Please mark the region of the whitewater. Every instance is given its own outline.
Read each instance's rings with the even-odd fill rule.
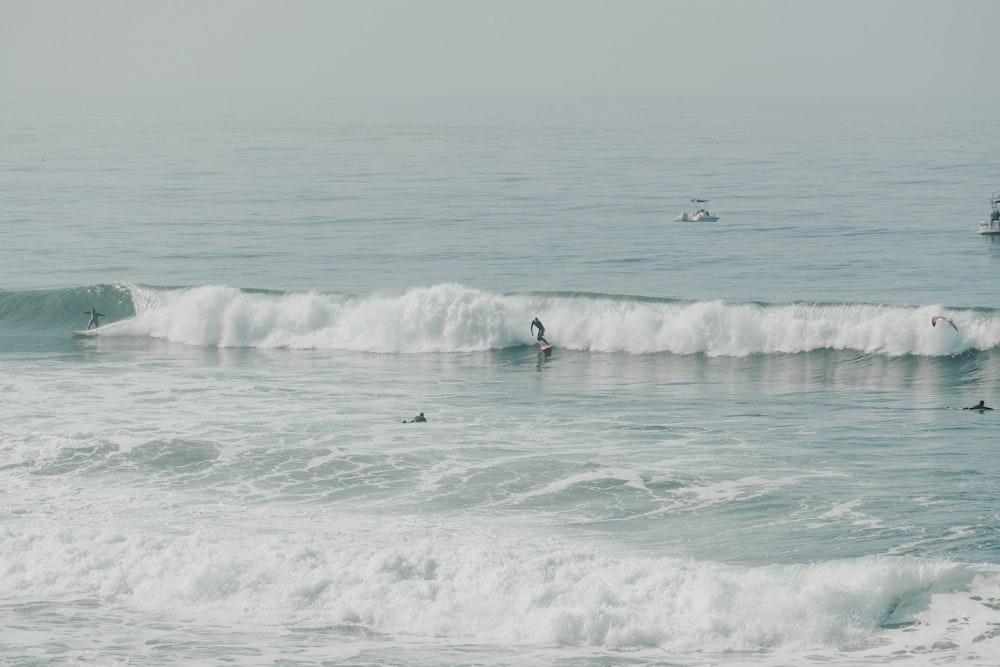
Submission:
[[[791,303],[787,304],[710,302],[584,293],[528,293],[494,294],[452,283],[415,287],[402,293],[361,296],[314,292],[279,292],[212,285],[192,287],[161,287],[117,284],[93,286],[84,290],[0,293],[0,309],[8,311],[10,328],[51,327],[53,337],[65,337],[65,327],[73,327],[82,296],[114,304],[114,323],[100,327],[100,337],[141,337],[201,347],[340,350],[381,353],[465,352],[505,349],[534,344],[534,337],[521,325],[543,311],[551,327],[569,333],[560,337],[562,349],[639,354],[665,353],[739,356],[833,350],[851,350],[870,355],[948,356],[995,348],[1000,340],[1000,314],[990,309],[847,303]],[[934,316],[958,317],[963,326],[955,333],[926,326]]]
[[[0,662],[18,665],[745,665],[1000,664],[997,411],[964,410],[980,400],[1000,409],[1000,305],[988,290],[1000,246],[974,232],[1000,164],[990,150],[1000,126],[991,110],[800,111],[783,107],[695,114],[665,102],[610,108],[530,100],[455,104],[425,99],[388,110],[378,101],[352,100],[300,108],[146,111],[3,111],[5,244],[0,245],[0,397]],[[694,227],[673,219],[695,194],[710,197],[722,227]],[[554,353],[542,355],[529,324],[542,319]],[[91,307],[103,314],[99,329],[84,332]]]

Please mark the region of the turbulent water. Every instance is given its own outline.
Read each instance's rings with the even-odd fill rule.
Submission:
[[[610,665],[1000,664],[999,412],[960,409],[979,402],[1000,408],[1000,305],[990,289],[1000,246],[975,230],[1000,182],[1000,120],[989,110],[777,107],[693,111],[667,102],[354,100],[307,105],[175,110],[13,109],[2,110],[4,243],[0,248],[0,387],[4,418],[0,430],[0,662],[13,664]],[[673,222],[700,195],[721,219],[714,223]],[[538,316],[555,351],[542,355],[529,325]],[[84,331],[91,307],[103,314],[98,330]]]

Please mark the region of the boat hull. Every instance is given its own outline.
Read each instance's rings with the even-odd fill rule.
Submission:
[[[715,222],[719,220],[719,216],[703,213],[697,213],[690,215],[683,213],[675,218],[675,222]]]

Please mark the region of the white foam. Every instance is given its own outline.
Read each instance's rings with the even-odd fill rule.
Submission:
[[[168,517],[117,519],[110,507],[123,499],[91,497],[86,514],[70,526],[42,515],[8,527],[3,536],[5,559],[0,591],[6,599],[95,599],[105,608],[207,624],[222,615],[233,625],[349,626],[399,636],[463,638],[485,644],[581,646],[699,652],[837,650],[849,645],[859,649],[888,643],[895,650],[917,651],[922,642],[950,638],[971,646],[974,637],[1000,621],[1000,612],[974,599],[973,588],[997,589],[998,574],[939,561],[874,557],[810,564],[749,567],[616,553],[554,540],[532,540],[466,526],[435,526],[407,520],[348,523],[329,516],[320,522],[299,511],[271,517],[266,529],[252,510],[214,511],[212,517],[183,518],[161,505]],[[923,632],[918,640],[891,627],[915,625]],[[960,630],[943,620],[963,608]]]
[[[641,475],[635,471],[623,469],[600,469],[572,474],[565,478],[554,481],[538,489],[527,492],[514,499],[515,502],[538,497],[556,495],[564,492],[578,485],[582,485],[609,480],[619,483],[628,488],[645,491],[646,487]]]
[[[942,356],[973,349],[989,349],[1000,343],[1000,324],[993,315],[972,312],[956,313],[940,305],[916,307],[857,304],[776,304],[663,301],[593,295],[496,295],[450,283],[413,288],[400,295],[378,295],[356,298],[317,293],[262,293],[213,285],[175,290],[132,286],[136,317],[106,329],[103,335],[139,335],[199,346],[323,349],[389,352],[469,351],[498,349],[534,343],[528,324],[539,315],[548,327],[546,336],[560,348],[608,352],[702,354],[713,356],[790,353],[822,349],[856,350],[868,354]],[[959,324],[959,331],[929,325],[934,314],[951,315]]]

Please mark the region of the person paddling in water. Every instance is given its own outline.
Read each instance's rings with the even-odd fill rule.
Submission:
[[[548,341],[544,338],[544,334],[545,328],[537,316],[531,323],[531,331],[533,334],[536,326],[538,329],[537,340],[542,342],[547,345]]]
[[[408,421],[403,419],[403,423],[415,423],[426,422],[427,420],[425,417],[423,412],[421,412],[411,420]]]
[[[993,408],[985,406],[985,401],[981,400],[977,405],[970,407],[964,408],[962,409],[969,410],[992,410]]]
[[[93,308],[89,311],[84,311],[83,314],[90,317],[87,327],[88,331],[92,326],[96,328],[100,326],[98,319],[100,317],[104,317],[105,315],[96,311],[96,308]]]

